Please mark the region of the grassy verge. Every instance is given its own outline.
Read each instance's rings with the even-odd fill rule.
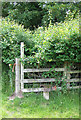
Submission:
[[[73,91],[71,91],[66,94],[58,94],[55,92],[50,92],[50,100],[48,101],[43,98],[42,93],[24,93],[24,98],[21,99],[17,98],[15,100],[11,101],[8,100],[8,95],[2,94],[2,108],[0,108],[2,111],[2,113],[0,111],[0,115],[1,113],[2,115],[2,118],[79,118],[79,91],[77,90]]]

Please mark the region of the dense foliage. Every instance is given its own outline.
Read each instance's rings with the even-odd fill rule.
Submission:
[[[32,39],[32,35],[30,31],[28,30],[23,29],[23,26],[19,25],[13,21],[11,23],[9,20],[7,21],[4,19],[2,19],[2,24],[0,25],[1,31],[0,30],[1,35],[1,39],[2,51],[2,59],[4,63],[9,64],[13,64],[16,57],[20,57],[20,43],[23,41],[25,44],[25,52],[27,52],[26,56],[27,55],[31,54],[30,53],[30,51],[33,46]]]
[[[44,26],[48,26],[50,22],[50,19],[53,24],[56,22],[61,22],[62,20],[62,22],[67,18],[68,20],[72,18],[75,18],[79,12],[80,5],[78,4],[80,3],[67,2],[63,3],[65,2],[3,2],[2,5],[2,15],[3,17],[10,18],[10,20],[14,20],[20,24],[23,24],[25,28],[30,28],[31,30],[35,28],[36,27],[37,29],[37,27],[42,25]]]
[[[15,20],[17,23],[22,24],[23,24],[25,28],[30,28],[31,30],[35,28],[33,27],[36,27],[41,24],[42,15],[45,14],[41,11],[43,10],[39,7],[38,2],[33,2],[35,3],[31,2],[6,2],[8,3],[3,3],[2,6],[2,16],[5,17],[9,18],[11,20]]]
[[[81,62],[80,59],[81,61],[81,53],[80,55],[81,49],[81,40],[80,42],[81,37],[79,33],[79,22],[78,18],[76,19],[75,19],[71,21],[66,21],[63,23],[57,23],[57,24],[53,26],[54,25],[49,25],[49,27],[44,30],[43,27],[39,27],[35,32],[33,35],[33,39],[35,43],[34,49],[33,47],[32,51],[32,55],[30,56],[26,59],[25,59],[28,63],[32,64],[31,63],[35,65],[36,67],[36,63],[41,65],[46,63],[51,62],[57,61],[57,63],[62,61],[65,62],[63,61],[76,62]]]
[[[2,19],[1,31],[2,37],[2,43],[1,41],[2,47],[2,51],[3,55],[2,56],[3,60],[6,64],[13,63],[15,58],[19,56],[20,56],[20,44],[22,40],[25,44],[25,54],[28,59],[24,59],[30,64],[34,64],[36,67],[36,63],[41,63],[39,64],[45,63],[57,61],[69,61],[80,62],[81,56],[80,54],[81,50],[81,43],[80,39],[81,37],[79,33],[79,22],[78,18],[71,21],[66,21],[63,23],[58,23],[55,25],[54,26],[50,24],[48,28],[43,29],[43,27],[39,27],[35,32],[33,35],[29,30],[23,29],[23,26],[19,25],[13,21],[11,23],[9,20],[7,21],[4,19]]]

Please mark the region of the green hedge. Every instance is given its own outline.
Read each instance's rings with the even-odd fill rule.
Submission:
[[[2,53],[2,59],[4,63],[9,64],[13,64],[16,57],[20,57],[20,43],[23,41],[25,44],[25,51],[26,55],[30,55],[31,53],[31,51],[30,53],[31,49],[33,46],[34,45],[32,39],[32,35],[31,31],[24,29],[23,30],[23,26],[19,25],[13,21],[11,23],[10,20],[6,21],[5,19],[2,19],[0,27],[1,29],[0,34],[1,32],[1,37]]]
[[[49,62],[59,61],[80,62],[81,59],[81,36],[79,33],[79,21],[80,20],[76,19],[70,21],[66,21],[63,23],[57,23],[54,25],[49,25],[49,27],[44,29],[42,28],[44,27],[40,27],[36,30],[35,30],[33,34],[29,30],[23,29],[23,26],[19,25],[13,21],[11,23],[9,20],[7,21],[4,19],[2,19],[1,31],[2,41],[1,43],[2,47],[2,54],[3,62],[5,62],[7,64],[13,64],[14,60],[16,57],[20,57],[20,44],[22,40],[25,44],[25,53],[28,58],[23,61],[26,61],[26,64],[37,66],[37,64],[45,64]]]
[[[35,30],[35,34],[33,34],[33,39],[35,42],[35,47],[34,51],[35,53],[35,57],[37,57],[41,62],[41,59],[47,62],[58,61],[67,61],[71,62],[72,61],[77,62],[81,62],[81,35],[79,33],[79,20],[77,19],[75,19],[71,21],[66,21],[63,23],[56,23],[56,25],[49,25],[49,27],[44,30],[43,29],[42,27],[38,28],[36,32]]]

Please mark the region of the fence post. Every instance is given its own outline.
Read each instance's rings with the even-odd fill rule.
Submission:
[[[43,91],[43,97],[47,100],[49,100],[49,91]]]
[[[21,92],[24,87],[23,78],[24,80],[24,75],[23,70],[24,70],[24,66],[21,62]],[[24,58],[24,42],[21,42],[21,58]]]
[[[18,58],[15,59],[16,64],[15,69],[15,76],[16,74],[15,81],[15,92],[17,95],[20,90],[20,63]]]
[[[65,70],[64,71],[64,75],[66,78],[67,85],[67,89],[68,88],[70,87],[70,83],[68,82],[67,81],[68,80],[70,79],[70,75],[69,70],[70,72],[70,66],[68,62],[65,62],[64,65]]]
[[[63,74],[65,78],[67,75],[67,63],[65,61],[64,66],[64,73]]]
[[[69,73],[70,69],[70,64],[68,62],[67,67],[67,80],[70,80],[70,71]],[[70,86],[70,82],[67,82],[67,87],[69,90]]]

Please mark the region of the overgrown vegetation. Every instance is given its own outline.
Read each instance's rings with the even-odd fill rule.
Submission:
[[[45,66],[47,65],[45,63],[57,61],[58,63],[61,62],[67,61],[70,62],[80,62],[81,58],[80,51],[81,53],[81,40],[80,42],[81,37],[79,33],[79,20],[77,19],[75,19],[71,21],[66,21],[63,23],[57,23],[59,24],[52,26],[54,25],[49,25],[49,27],[44,29],[41,27],[38,28],[33,35],[33,39],[35,43],[35,45],[33,49],[32,50],[33,55],[28,57],[24,62],[27,61],[31,66],[31,63],[35,65],[36,67],[36,63],[38,64],[39,62],[39,66],[42,66],[44,62]]]
[[[32,36],[31,31],[27,30],[24,29],[23,26],[19,25],[13,21],[11,22],[8,18],[8,21],[7,21],[4,19],[2,19],[2,24],[0,25],[1,31],[0,30],[1,37],[2,53],[2,59],[4,63],[9,64],[13,64],[15,62],[15,58],[18,57],[20,57],[20,43],[23,41],[25,44],[25,48],[26,46],[25,52],[27,52],[26,56],[27,55],[30,55],[31,52],[30,51],[33,46]]]
[[[24,28],[20,25],[19,27],[17,23],[16,25],[15,22],[6,21],[5,19],[2,19],[1,31],[2,37],[2,43],[1,41],[3,55],[2,56],[3,62],[7,64],[13,64],[15,59],[15,58],[20,56],[20,43],[23,41],[25,44],[25,52],[27,56],[25,57],[29,56],[29,58],[27,60],[28,62],[33,63],[38,63],[39,61],[40,65],[42,61],[46,62],[61,61],[69,61],[80,62],[81,56],[79,53],[81,52],[81,43],[80,39],[81,37],[79,33],[79,20],[77,19],[75,19],[71,21],[66,21],[63,23],[57,23],[59,24],[52,26],[54,25],[49,25],[49,27],[44,29],[41,27],[40,27],[36,30],[34,34],[32,33],[28,30],[22,29]]]
[[[80,39],[81,37],[79,33],[79,20],[77,17],[76,19],[69,21],[66,20],[64,23],[58,23],[54,25],[49,24],[49,27],[47,28],[40,27],[33,33],[29,30],[23,29],[23,28],[20,24],[20,26],[16,23],[14,21],[10,22],[9,20],[7,21],[4,19],[2,19],[2,26],[1,24],[2,32],[1,30],[2,36],[2,43],[1,41],[3,56],[2,54],[2,59],[4,63],[10,65],[9,72],[8,76],[10,80],[9,79],[11,88],[11,90],[14,84],[13,77],[12,68],[16,57],[20,57],[20,43],[23,41],[25,45],[25,54],[24,59],[20,59],[20,61],[24,63],[26,66],[31,68],[52,67],[52,69],[56,67],[63,67],[64,62],[66,61],[71,63],[72,62],[80,62],[81,56],[80,51],[81,53],[81,43]],[[62,80],[63,75],[55,73],[55,70],[54,73],[50,71],[48,72],[42,76],[40,77],[48,77],[50,78],[55,77],[56,79],[56,84],[58,83],[57,87],[61,82],[57,82],[57,79],[60,80],[58,79]],[[64,84],[65,87],[65,82],[63,82]],[[31,76],[30,77],[31,79]]]
[[[3,118],[14,118],[12,117],[19,118],[73,118],[78,118],[79,116],[79,94],[78,90],[67,91],[66,88],[65,75],[64,77],[63,72],[59,72],[51,71],[56,67],[63,67],[64,63],[65,62],[70,63],[72,67],[73,71],[75,67],[75,71],[77,69],[75,64],[74,66],[73,64],[81,62],[81,53],[80,55],[81,49],[81,36],[79,33],[79,7],[80,7],[78,3],[67,3],[45,2],[41,3],[37,2],[33,3],[17,2],[3,2],[2,5],[2,13],[4,18],[2,18],[0,26],[1,43],[0,43],[2,47],[2,72],[3,70],[2,77],[2,83],[1,81],[2,89],[2,100],[3,98],[2,105],[2,114],[1,112]],[[26,66],[24,67],[33,68],[51,68],[50,71],[41,73],[37,73],[33,74],[33,73],[28,74],[24,77],[31,78],[54,78],[56,79],[55,83],[53,83],[49,84],[54,86],[56,90],[55,92],[50,92],[50,97],[49,101],[47,101],[43,98],[41,93],[24,93],[24,97],[23,99],[19,99],[17,98],[13,101],[9,101],[8,98],[13,92],[15,87],[14,85],[15,79],[14,73],[12,73],[12,69],[15,62],[15,57],[20,58],[20,43],[24,41],[25,53],[24,59],[20,59],[20,61]],[[38,84],[32,84],[34,85],[30,85],[30,87],[38,87]],[[56,88],[60,85],[63,89],[61,91]],[[29,87],[27,83],[27,86],[25,83],[25,87]],[[79,73],[78,76],[81,76]],[[73,77],[72,74],[71,77]]]

